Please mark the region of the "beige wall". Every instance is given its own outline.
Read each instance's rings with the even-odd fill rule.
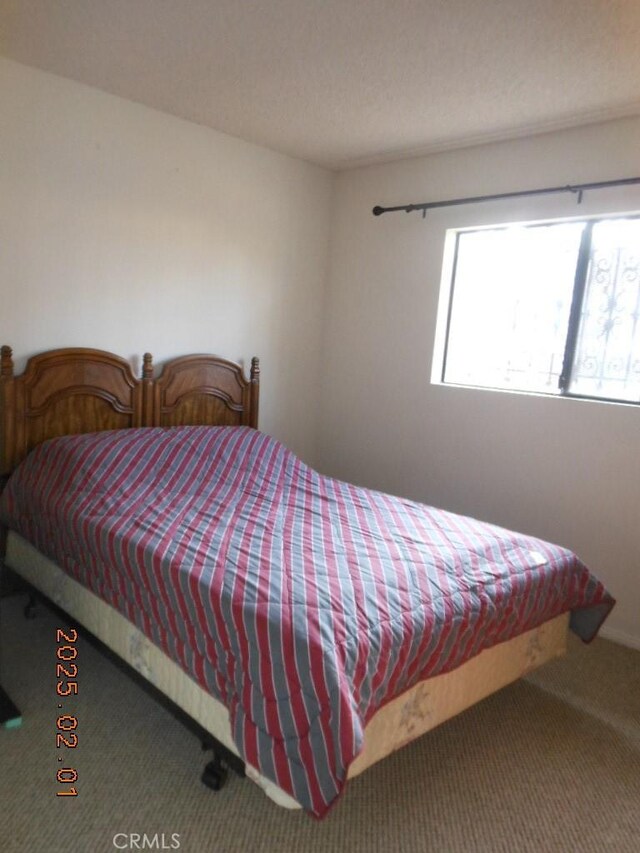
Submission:
[[[640,210],[640,189],[588,193],[580,209],[571,195],[430,212],[424,222],[419,214],[396,213],[374,218],[371,207],[635,175],[640,175],[640,120],[635,119],[340,173],[333,213],[332,264],[325,335],[325,361],[320,440],[320,467],[332,475],[434,504],[559,542],[576,550],[620,599],[608,625],[612,636],[640,645],[640,407],[436,386],[430,380],[444,235],[448,227],[605,211]]]
[[[316,411],[322,302],[325,282],[333,176],[329,172],[104,93],[0,59],[0,342],[12,345],[20,368],[28,355],[51,347],[94,346],[139,359],[144,350],[151,351],[158,362],[173,355],[203,351],[246,362],[255,353],[262,359],[261,426],[313,462],[316,442]]]

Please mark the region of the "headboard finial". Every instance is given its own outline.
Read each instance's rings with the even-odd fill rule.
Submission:
[[[12,351],[11,346],[3,345],[0,350],[0,374],[4,376],[13,376],[13,368]]]
[[[259,383],[260,372],[259,357],[253,357],[251,361],[249,393],[249,416],[247,422],[248,425],[256,429],[258,425],[259,396],[260,382]]]
[[[143,362],[142,379],[153,379],[153,358],[151,353],[148,352],[143,355]]]
[[[259,381],[260,371],[259,358],[254,356],[251,360],[251,364],[250,375],[251,382],[256,383]]]

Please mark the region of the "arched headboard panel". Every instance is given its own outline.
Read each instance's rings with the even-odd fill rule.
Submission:
[[[63,435],[102,430],[141,426],[143,422],[143,383],[134,377],[128,361],[105,351],[83,348],[71,348],[48,351],[30,358],[24,373],[16,378],[13,374],[12,354],[10,347],[2,347],[0,358],[0,404],[2,408],[2,473],[7,475],[34,446],[47,439]]]
[[[212,355],[191,355],[175,359],[166,364],[161,375],[154,383],[153,422],[159,426],[170,426],[192,424],[243,425],[257,427],[258,414],[259,363],[257,358],[252,358],[250,380],[246,379],[240,365]]]

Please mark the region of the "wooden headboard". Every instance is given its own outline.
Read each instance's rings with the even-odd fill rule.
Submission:
[[[127,360],[108,352],[84,348],[53,349],[30,358],[23,374],[15,377],[11,347],[3,346],[0,351],[0,475],[8,475],[34,446],[48,439],[62,435],[145,426],[212,425],[244,425],[257,428],[258,419],[259,385],[259,360],[252,358],[250,377],[247,381],[240,365],[212,355],[190,355],[167,361],[159,378],[155,379],[152,357],[148,352],[144,355],[141,379],[136,378]]]

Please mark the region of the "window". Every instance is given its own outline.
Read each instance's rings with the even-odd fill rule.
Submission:
[[[439,378],[443,383],[640,403],[640,216],[631,217],[528,224],[456,231],[452,242],[451,274],[442,370]]]

